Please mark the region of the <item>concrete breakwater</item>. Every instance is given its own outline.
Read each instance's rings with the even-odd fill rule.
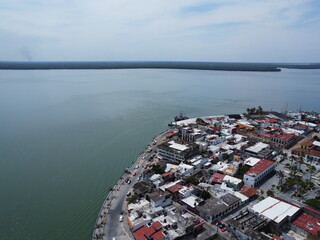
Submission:
[[[136,176],[132,177],[132,181],[131,185],[126,184],[126,178],[131,177],[132,172],[138,172],[137,167],[140,167],[140,171],[142,171],[142,165],[145,165],[148,160],[146,148],[138,157],[131,167],[126,170],[129,170],[124,173],[113,187],[109,189],[109,192],[106,197],[100,209],[94,228],[92,235],[92,240],[103,239],[111,239],[110,235],[109,237],[110,232],[107,228],[109,223],[108,220],[108,216],[111,212],[111,208],[117,206],[121,206],[121,211],[122,213],[122,208],[125,201],[125,197],[128,189],[131,189],[132,185],[137,181],[138,173]],[[152,144],[155,140],[160,140],[164,135],[168,131],[164,131],[156,136],[149,145],[155,147],[157,146]],[[125,232],[127,238],[130,238],[129,233]],[[112,221],[118,221],[118,219],[112,219]],[[150,155],[153,153],[149,153],[149,157]]]

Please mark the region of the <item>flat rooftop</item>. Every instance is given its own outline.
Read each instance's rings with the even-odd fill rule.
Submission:
[[[244,159],[244,164],[247,165],[248,165],[252,167],[253,166],[261,160],[261,159],[253,157],[251,157],[247,158],[245,161]]]
[[[248,148],[246,150],[250,152],[257,153],[258,153],[264,149],[268,148],[269,146],[269,144],[264,144],[266,143],[258,142],[260,143],[256,143],[255,145]]]
[[[251,207],[250,209],[254,212],[264,216],[264,217],[277,223],[279,223],[288,216],[292,216],[297,213],[300,209],[300,208],[272,197],[269,197]]]
[[[320,142],[318,141],[314,141],[313,144],[314,145],[318,147],[320,147]]]
[[[188,147],[188,146],[178,143],[176,143],[176,142],[172,140],[173,141],[169,141],[168,143],[170,148],[171,148],[175,149],[179,151],[183,151],[189,148]]]

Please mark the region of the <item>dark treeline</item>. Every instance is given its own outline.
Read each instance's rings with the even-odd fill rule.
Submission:
[[[115,62],[95,61],[84,61],[78,62],[74,61],[70,62],[16,62],[2,61],[0,64],[0,69],[25,70],[57,69],[144,69],[179,69],[202,70],[213,70],[236,71],[281,71],[280,68],[303,69],[320,69],[320,63],[302,64],[292,64],[270,63],[234,63],[212,62],[172,62],[150,61]]]

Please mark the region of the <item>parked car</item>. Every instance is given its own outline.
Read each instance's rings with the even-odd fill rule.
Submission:
[[[227,230],[226,226],[220,229],[222,230],[220,231],[225,232]]]
[[[135,176],[136,176],[136,172],[133,172],[132,175]]]
[[[221,229],[225,228],[225,224],[222,224],[222,223],[217,226]]]
[[[215,224],[216,226],[220,226],[218,225],[223,224],[219,221],[216,221]]]
[[[119,220],[121,222],[123,222],[123,215],[120,215]]]

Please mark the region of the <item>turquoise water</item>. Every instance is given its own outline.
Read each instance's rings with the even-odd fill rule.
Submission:
[[[290,110],[304,109],[320,111],[320,70],[287,70],[272,73],[174,70],[61,70],[27,71],[0,71],[0,227],[0,239],[90,239],[97,214],[109,187],[115,183],[125,168],[131,164],[153,136],[167,128],[167,123],[182,110],[190,117],[204,115],[244,112],[246,108],[260,105],[267,110],[282,110],[287,104]]]

